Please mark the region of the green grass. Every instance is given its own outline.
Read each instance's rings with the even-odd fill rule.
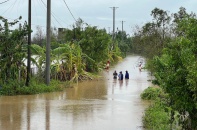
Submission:
[[[33,79],[32,79],[28,87],[23,84],[25,84],[24,81],[19,83],[16,80],[10,81],[5,84],[3,84],[0,90],[0,95],[6,95],[10,96],[15,95],[29,95],[43,93],[59,91],[62,91],[65,87],[69,86],[69,84],[65,82],[63,83],[59,81],[53,80],[52,79],[49,86],[48,86],[43,82],[38,82],[37,80]]]

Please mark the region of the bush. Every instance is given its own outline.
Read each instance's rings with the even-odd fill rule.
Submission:
[[[151,87],[149,87],[143,91],[140,96],[141,96],[142,99],[147,100],[155,100],[159,97],[161,97],[165,96],[165,95],[162,90],[161,88]]]
[[[25,95],[36,94],[49,92],[62,91],[64,87],[65,86],[69,86],[69,84],[67,83],[61,83],[60,81],[52,80],[49,86],[48,87],[45,83],[41,82],[36,81],[38,80],[32,79],[31,80],[31,81],[28,87],[24,85],[24,83],[20,83],[19,84],[17,80],[15,81],[10,81],[5,84],[3,84],[0,90],[0,95],[10,95],[8,96],[17,95]],[[21,84],[22,84],[23,84],[22,86]]]
[[[177,124],[179,114],[176,110],[175,114],[176,113],[173,117],[174,117],[174,120],[171,120],[171,114],[172,108],[168,106],[169,102],[169,98],[167,94],[164,94],[164,93],[161,88],[149,87],[148,88],[144,90],[145,91],[141,94],[141,98],[143,99],[150,100],[154,100],[154,103],[148,107],[145,111],[145,115],[143,117],[143,123],[145,128],[149,130],[168,130],[173,129],[180,130],[181,128],[182,127]]]
[[[1,82],[0,85],[1,83],[0,88],[0,95],[8,95],[13,96],[11,95],[16,95],[17,91],[16,91],[18,87],[23,86],[24,82],[25,81],[18,82],[18,80],[10,80],[4,83]]]
[[[59,81],[54,80],[53,79],[48,87],[45,83],[41,83],[37,84],[37,82],[33,81],[32,81],[28,87],[24,86],[25,87],[18,87],[17,90],[17,94],[21,95],[25,95],[34,94],[43,93],[50,92],[59,91],[63,90],[63,87],[61,86]]]
[[[149,130],[170,130],[170,117],[168,113],[169,112],[165,112],[165,107],[159,103],[154,103],[154,104],[145,110],[145,115],[143,117],[143,123],[145,128]]]

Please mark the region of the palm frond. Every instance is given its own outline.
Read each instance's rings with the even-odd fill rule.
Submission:
[[[53,50],[52,49],[52,54],[58,55],[62,55],[60,54],[64,53],[68,52],[69,53],[71,49],[69,48],[71,47],[64,45],[66,46],[59,47]]]
[[[40,46],[36,44],[32,44],[30,47],[31,51],[31,53],[37,55],[41,55],[41,56],[45,55],[45,49]]]

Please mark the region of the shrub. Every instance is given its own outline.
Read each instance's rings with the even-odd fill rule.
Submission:
[[[61,84],[59,81],[53,80],[51,82],[49,86],[48,86],[44,83],[39,83],[39,84],[35,81],[33,80],[28,87],[24,86],[25,87],[18,87],[17,90],[17,94],[24,95],[34,94],[43,93],[50,92],[59,91],[63,90],[63,87],[59,84]]]
[[[0,90],[0,95],[10,95],[8,96],[17,95],[25,95],[36,94],[49,92],[62,91],[65,86],[69,86],[69,84],[67,83],[63,83],[59,81],[53,80],[51,82],[49,86],[48,86],[43,82],[38,82],[37,80],[33,79],[31,79],[31,81],[28,87],[23,85],[25,84],[23,83],[18,83],[18,81],[16,80],[7,82],[6,84],[2,84]]]
[[[8,80],[7,82],[3,83],[1,81],[0,86],[0,95],[10,95],[8,96],[16,95],[17,92],[16,91],[18,87],[23,86],[24,82],[25,81],[18,82],[18,80]]]
[[[173,129],[180,130],[181,128],[181,127],[178,123],[179,117],[178,119],[179,114],[176,110],[175,113],[174,117],[173,115],[174,120],[171,119],[171,115],[172,109],[168,104],[169,104],[169,98],[167,94],[164,94],[164,93],[161,88],[149,87],[146,89],[145,89],[141,96],[142,99],[150,100],[154,100],[154,103],[148,107],[145,111],[145,115],[143,117],[143,123],[145,128],[149,130],[166,130]]]
[[[165,107],[159,103],[155,103],[149,107],[145,110],[145,115],[143,117],[143,123],[145,128],[149,130],[149,129],[152,130],[170,130],[170,117],[168,113],[169,112],[165,112]]]
[[[143,91],[140,96],[141,96],[142,99],[147,100],[155,100],[159,97],[161,97],[165,96],[165,95],[162,90],[161,88],[155,87],[149,87]]]

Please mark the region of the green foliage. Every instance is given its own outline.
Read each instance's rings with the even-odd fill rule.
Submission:
[[[99,62],[103,61],[107,61],[109,52],[109,46],[110,38],[105,31],[106,30],[100,30],[95,27],[92,27],[88,26],[88,28],[87,26],[82,34],[82,38],[79,43],[80,46],[82,50],[82,52],[89,56],[89,57],[95,61],[95,62],[93,65],[92,63],[87,61],[86,66],[87,64],[88,69],[96,71],[98,70],[98,66],[97,66]]]
[[[23,86],[25,87],[18,87],[17,90],[17,94],[22,95],[36,94],[50,92],[58,91],[62,91],[64,89],[59,85],[62,84],[58,81],[53,80],[51,81],[49,86],[48,87],[45,83],[41,83],[37,84],[37,82],[33,81],[33,83],[31,79],[31,82],[29,86],[30,87]]]
[[[57,31],[55,28],[50,30],[52,34],[51,41],[51,49],[50,54],[51,62],[50,66],[51,72],[50,78],[62,81],[69,81],[67,80],[75,81],[87,79],[91,79],[96,76],[94,76],[87,72],[97,72],[102,70],[107,60],[110,60],[111,63],[117,61],[121,58],[121,52],[117,44],[112,49],[112,43],[110,35],[107,34],[105,29],[98,29],[96,26],[92,27],[86,24],[79,18],[72,30],[66,29],[61,32],[61,35],[57,35]],[[38,26],[36,36],[33,41],[36,43],[29,46],[32,55],[31,58],[31,62],[38,67],[38,73],[30,78],[34,80],[32,81],[29,87],[24,87],[24,81],[26,77],[26,66],[23,61],[26,59],[27,49],[28,47],[25,40],[26,36],[30,31],[26,23],[23,27],[14,30],[10,30],[9,27],[16,24],[19,21],[9,22],[1,16],[0,19],[4,24],[4,27],[0,26],[0,31],[1,45],[0,50],[1,54],[0,58],[1,58],[0,64],[1,70],[0,77],[0,81],[3,87],[0,91],[3,95],[30,94],[53,91],[57,88],[53,87],[46,87],[43,82],[43,80],[45,77],[46,49],[44,44],[45,40],[41,29]],[[84,25],[86,26],[84,29]],[[68,35],[66,34],[71,33]]]
[[[168,31],[171,30],[170,20],[172,20],[167,12],[167,11],[157,8],[156,8],[152,10],[151,15],[153,16],[153,20],[151,22],[147,22],[146,24],[141,27],[136,27],[136,30],[132,39],[132,48],[134,52],[142,55],[147,58],[151,59],[156,55],[161,55],[162,50],[166,43],[168,43],[172,38],[170,33],[172,33]]]
[[[152,15],[154,19],[152,20],[154,20],[154,24],[158,27],[163,26],[164,28],[165,24],[169,23],[170,19],[170,16],[166,13],[168,12],[158,8],[156,8],[151,11],[151,15]]]
[[[25,41],[24,37],[27,36],[28,32],[30,31],[26,23],[21,28],[13,30],[10,30],[10,27],[13,26],[19,22],[18,20],[22,18],[20,18],[18,19],[13,22],[8,22],[8,20],[2,17],[0,17],[0,20],[4,23],[3,28],[1,25],[0,28],[0,40],[1,38],[0,47],[0,53],[1,51],[0,60],[0,67],[1,69],[0,80],[2,80],[2,82],[5,82],[11,79],[12,80],[18,78],[18,70],[23,66],[23,60],[26,56],[25,49],[26,51],[27,46],[25,45]]]
[[[154,100],[154,102],[145,110],[145,114],[143,117],[143,122],[144,126],[146,129],[157,130],[162,130],[173,129],[180,130],[182,127],[179,123],[180,114],[176,111],[173,111],[171,107],[169,105],[169,96],[163,92],[164,91],[160,88],[152,87],[147,87],[149,88],[145,89],[143,93],[141,94],[141,98],[147,100]]]
[[[18,80],[9,80],[5,83],[2,82],[1,85],[0,91],[0,95],[10,95],[10,96],[15,95],[18,93],[16,92],[18,87],[22,87],[23,86],[25,82],[23,81],[19,82]]]
[[[147,100],[155,100],[160,97],[164,97],[165,96],[161,88],[155,87],[149,87],[143,91],[144,92],[140,94],[142,95],[140,95],[142,99]]]
[[[197,109],[195,104],[197,101],[197,85],[196,87],[197,82],[196,80],[197,76],[196,71],[197,73],[197,66],[196,45],[197,25],[197,19],[190,18],[190,19],[183,20],[178,24],[181,24],[180,29],[184,33],[184,37],[177,38],[175,41],[167,45],[166,47],[163,51],[163,53],[161,57],[156,57],[154,58],[154,62],[155,76],[157,81],[163,89],[163,90],[169,94],[171,102],[171,106],[173,110],[177,110],[180,114],[185,115],[185,113],[189,113],[189,117],[191,120],[191,126],[186,119],[181,122],[185,125],[183,125],[183,128],[188,129],[196,129],[197,127]]]
[[[61,85],[62,83],[58,81],[52,80],[50,84],[50,86],[48,86],[43,82],[39,82],[36,80],[32,79],[30,83],[29,87],[27,87],[23,85],[25,83],[18,83],[18,81],[14,80],[2,85],[2,88],[0,90],[0,95],[7,95],[11,96],[16,95],[25,95],[36,94],[50,92],[58,91],[62,91],[63,89],[62,85]]]
[[[185,8],[181,7],[179,11],[170,16],[167,12],[169,12],[158,8],[153,9],[151,12],[151,16],[153,16],[153,17],[152,21],[145,23],[142,27],[136,26],[136,27],[133,38],[132,39],[132,50],[136,53],[140,54],[147,58],[151,59],[155,56],[159,56],[162,54],[162,50],[166,45],[167,44],[173,41],[176,37],[181,36],[185,36],[185,32],[187,31],[187,27],[184,25],[186,25],[190,26],[191,24],[184,22],[182,22],[191,18],[195,18],[195,14],[193,13],[189,14],[187,13]]]
[[[145,128],[149,130],[149,129],[152,130],[170,130],[170,118],[168,114],[169,113],[165,111],[165,107],[159,103],[158,102],[154,104],[145,110],[145,115],[143,117],[143,123]]]
[[[68,29],[66,29],[60,33],[63,40],[61,40],[61,43],[67,44],[70,46],[79,46],[81,51],[76,51],[81,53],[73,54],[75,55],[81,55],[81,63],[76,65],[81,67],[79,68],[82,69],[88,72],[97,72],[102,69],[103,69],[104,64],[110,59],[111,62],[118,59],[117,57],[119,56],[120,58],[121,54],[120,50],[114,48],[118,45],[113,46],[113,44],[111,40],[111,36],[107,33],[105,29],[99,29],[95,26],[91,26],[86,23],[81,19],[78,19],[74,25],[72,30]],[[82,63],[82,66],[79,65]],[[113,58],[117,58],[117,59],[113,59]]]
[[[173,14],[171,18],[169,18],[166,12],[157,8],[152,11],[153,21],[145,24],[142,28],[138,28],[137,32],[135,34],[133,40],[133,48],[135,52],[139,53],[148,58],[148,63],[147,68],[151,70],[155,77],[154,82],[162,88],[164,92],[170,96],[166,105],[169,105],[172,113],[176,111],[180,114],[179,118],[179,122],[182,126],[183,129],[197,129],[197,109],[196,105],[197,99],[197,80],[196,82],[197,74],[197,55],[196,57],[197,51],[197,42],[196,38],[197,34],[197,20],[195,14],[192,13],[190,14],[187,13],[185,8],[181,7],[178,13]],[[173,114],[172,115],[170,123],[174,122],[173,121]],[[186,118],[181,119],[182,116],[186,116]]]
[[[127,52],[131,52],[132,44],[131,46],[131,41],[130,36],[129,38],[125,31],[118,31],[115,35],[115,40],[118,44],[118,46],[121,52],[122,52],[122,56],[125,57]]]
[[[128,51],[128,47],[125,43],[121,45],[122,50],[116,48],[121,48],[118,46],[120,42],[119,41],[119,36],[123,37],[120,33],[117,37],[117,40],[112,42],[111,40],[111,36],[107,33],[105,29],[99,29],[95,26],[91,26],[86,23],[81,19],[78,19],[74,25],[72,30],[66,29],[61,33],[63,41],[66,41],[66,43],[71,43],[76,45],[76,44],[80,46],[82,53],[82,62],[85,66],[84,70],[90,72],[97,72],[103,68],[104,67],[108,59],[109,61],[110,59],[111,63],[115,61],[121,57],[122,56],[121,51],[124,51],[124,56],[127,51]],[[124,31],[124,39],[127,39],[126,33]]]

